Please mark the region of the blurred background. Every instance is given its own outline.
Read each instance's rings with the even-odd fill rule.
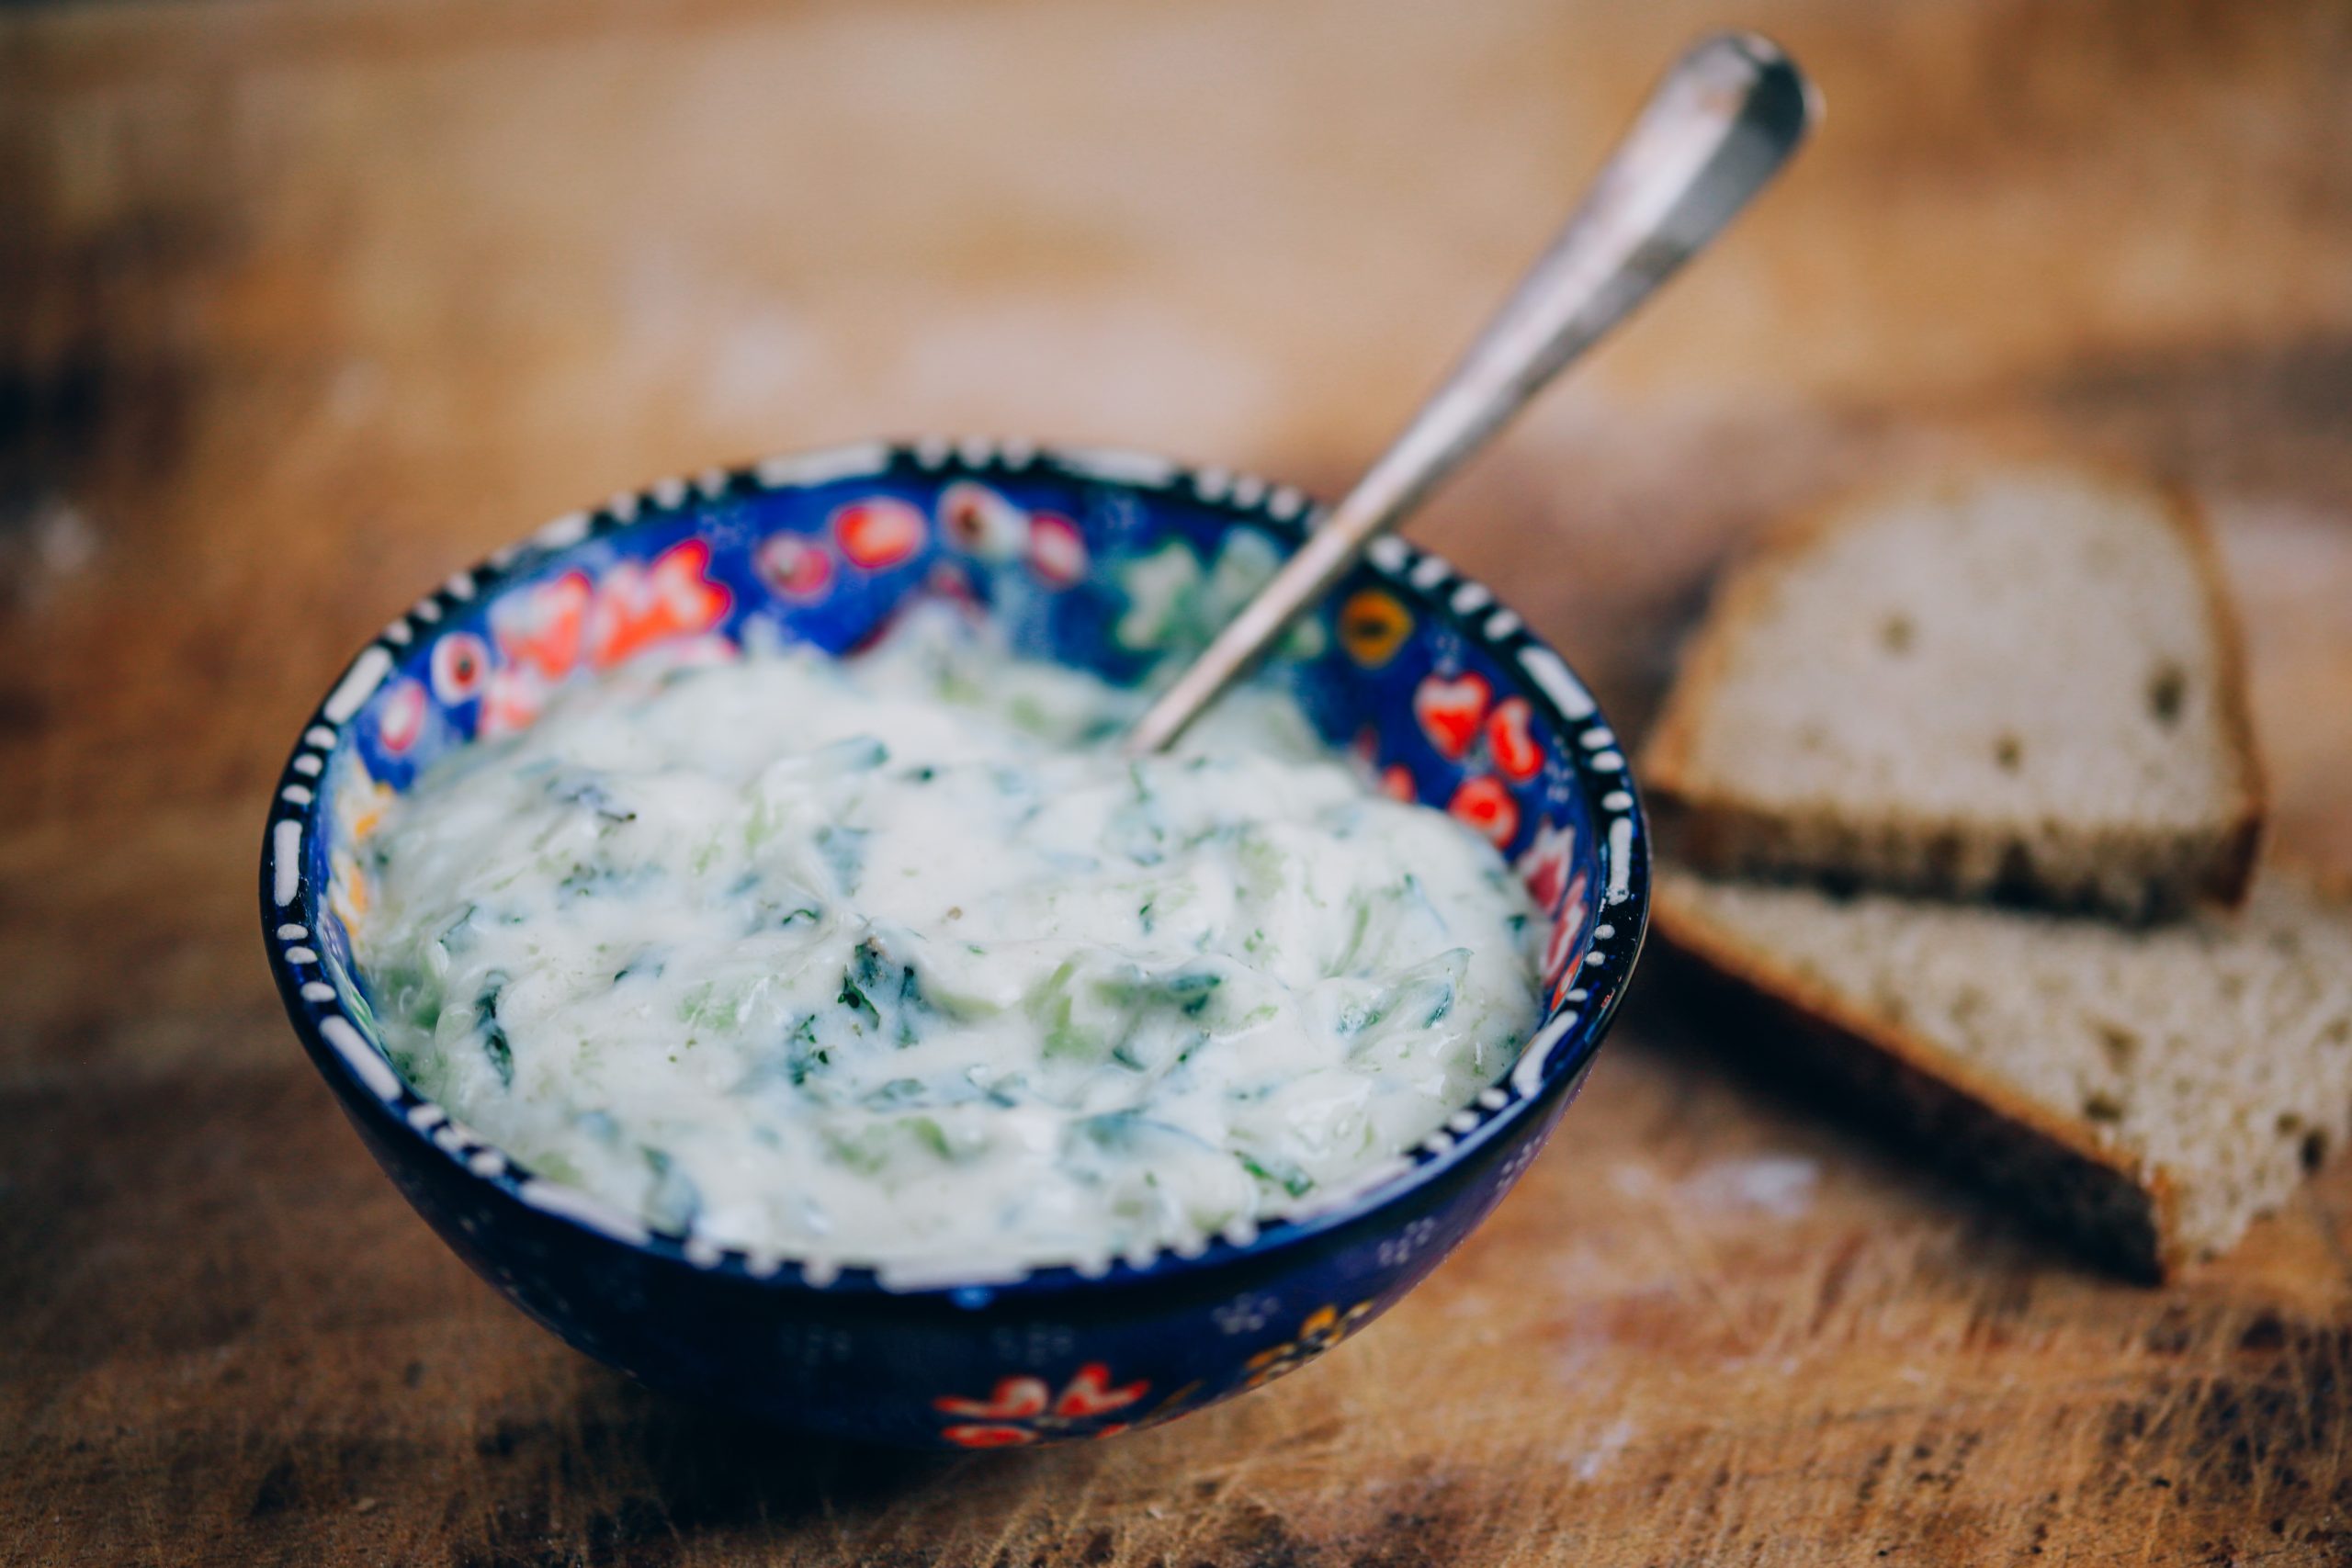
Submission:
[[[334,668],[416,591],[548,516],[656,477],[870,434],[982,433],[1142,446],[1335,491],[1384,442],[1550,231],[1660,68],[1697,32],[1736,24],[1773,34],[1816,76],[1829,107],[1818,141],[1732,236],[1554,393],[1413,530],[1510,598],[1637,731],[1724,553],[1775,513],[1957,434],[2056,437],[2188,481],[2213,509],[2248,625],[2284,842],[2352,870],[2352,9],[2335,0],[1245,0],[840,4],[189,0],[38,6],[0,14],[0,1303],[24,1369],[0,1393],[26,1511],[140,1552],[177,1506],[194,1546],[350,1540],[486,1562],[530,1534],[587,1541],[593,1513],[548,1478],[591,1427],[661,1521],[790,1510],[730,1465],[737,1448],[570,1357],[472,1285],[367,1166],[291,1047],[251,935],[250,879],[268,780]],[[2161,1308],[2112,1326],[2104,1282],[2041,1279],[2047,1261],[1786,1109],[1750,1102],[1669,1048],[1635,1043],[1608,1059],[1575,1128],[1617,1185],[1598,1196],[1551,1168],[1362,1352],[1183,1429],[1194,1443],[1272,1438],[1334,1464],[1384,1429],[1396,1473],[1467,1473],[1548,1420],[1547,1494],[1486,1519],[1647,1518],[1756,1470],[1803,1404],[1818,1485],[1847,1498],[1881,1446],[1920,1441],[1929,1416],[1886,1416],[1885,1380],[1792,1392],[1815,1368],[1906,1356],[1901,1292],[1927,1288],[1970,1324],[2039,1289],[2060,1326],[1936,1397],[2107,1375]],[[1010,1530],[1074,1479],[1157,1509],[1154,1450],[1053,1458],[964,1484]],[[1736,1182],[1717,1213],[1672,1197],[1724,1150],[1779,1159],[1794,1147],[1815,1231],[1776,1245]],[[2325,1315],[2351,1291],[2335,1228],[2306,1213],[2255,1243],[2241,1272]],[[1774,1289],[1851,1237],[1884,1321],[1844,1339],[1781,1322]],[[1732,1341],[1747,1359],[1707,1386],[1633,1382],[1612,1313],[1640,1317],[1650,1353]],[[1423,1349],[1460,1323],[1551,1348],[1541,1389]],[[433,1527],[353,1513],[422,1463],[452,1503]],[[2041,1475],[1985,1479],[1999,1540],[2024,1549]],[[840,1504],[878,1534],[945,1528],[946,1500]],[[1270,1460],[1254,1483],[1273,1512],[1306,1508],[1314,1474]],[[2103,1395],[2061,1392],[2030,1419],[2105,1431]],[[1728,1437],[1702,1415],[1736,1385],[1776,1413]],[[2123,1462],[2084,1438],[2068,1495]],[[1642,1404],[1557,1413],[1599,1379]],[[1550,1292],[1514,1319],[1480,1316],[1532,1278]],[[339,1458],[270,1479],[298,1437]],[[1773,1521],[1720,1499],[1719,1541]]]
[[[1774,32],[1823,85],[1826,131],[1729,243],[1568,382],[1420,530],[1510,589],[1607,686],[1638,683],[1611,666],[1742,525],[1851,471],[1856,448],[1986,413],[2063,421],[2237,500],[2344,502],[2341,412],[2352,373],[2352,16],[2342,4],[1770,0],[1747,5],[1245,1],[1181,5],[438,4],[61,5],[0,22],[0,525],[15,601],[47,615],[181,616],[217,681],[294,713],[328,669],[413,590],[547,515],[658,475],[872,433],[968,432],[1137,445],[1333,489],[1385,440],[1541,243],[1661,66],[1695,32],[1737,21]],[[133,709],[114,672],[16,659],[10,706],[86,702],[102,682],[125,739],[187,715]],[[262,778],[266,756],[208,752],[199,735],[165,793]],[[29,795],[52,809],[119,770],[61,763]],[[262,613],[253,603],[290,593],[302,615]]]

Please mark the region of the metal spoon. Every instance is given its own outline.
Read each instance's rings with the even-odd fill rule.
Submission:
[[[1415,419],[1284,565],[1140,718],[1125,741],[1129,755],[1165,750],[1298,615],[1322,597],[1374,539],[1394,528],[1554,378],[1716,235],[1785,164],[1820,112],[1817,95],[1792,61],[1770,41],[1752,34],[1726,34],[1699,42],[1668,73],[1577,209]]]

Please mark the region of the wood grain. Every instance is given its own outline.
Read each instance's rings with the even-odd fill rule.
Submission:
[[[2352,871],[2352,14],[2331,3],[1550,2],[802,6],[203,2],[62,6],[0,15],[0,1563],[1049,1563],[2320,1562],[2352,1560],[2352,1172],[2326,1171],[2233,1256],[2160,1292],[2110,1281],[1771,1080],[1754,1025],[1643,988],[1559,1136],[1489,1224],[1392,1316],[1280,1388],[1159,1431],[1074,1450],[932,1461],[817,1447],[644,1393],[553,1342],[465,1273],[372,1168],[292,1045],[254,942],[250,886],[267,779],[334,665],[416,587],[580,500],[664,473],[874,431],[972,429],[1146,445],[1332,488],[1380,439],[1537,242],[1657,65],[1692,31],[1735,20],[1775,32],[1822,78],[1828,129],[1781,192],[1521,429],[1418,530],[1553,635],[1636,731],[1723,555],[1774,510],[1955,437],[2030,424],[2185,478],[2214,506],[2243,604],[2286,849]]]

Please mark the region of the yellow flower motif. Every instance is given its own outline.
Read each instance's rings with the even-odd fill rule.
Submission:
[[[1391,594],[1378,590],[1366,589],[1352,594],[1342,605],[1336,619],[1339,639],[1351,660],[1363,668],[1380,668],[1392,659],[1412,630],[1413,621],[1409,611]]]
[[[395,791],[371,775],[356,753],[342,761],[340,779],[332,799],[333,818],[339,829],[340,844],[330,853],[327,899],[330,909],[341,919],[347,931],[356,932],[372,902],[372,891],[357,859],[349,847],[361,843],[380,826],[396,797]]]
[[[338,850],[332,854],[328,895],[330,909],[340,919],[347,932],[357,933],[371,901],[371,892],[364,871],[347,852]]]
[[[394,793],[387,784],[368,779],[365,784],[345,790],[338,801],[346,836],[353,842],[362,841],[377,829],[395,798]]]
[[[1302,1367],[1348,1337],[1372,1314],[1372,1303],[1361,1302],[1342,1312],[1331,1303],[1318,1308],[1303,1321],[1294,1339],[1260,1351],[1246,1363],[1249,1373],[1243,1388],[1252,1390]]]

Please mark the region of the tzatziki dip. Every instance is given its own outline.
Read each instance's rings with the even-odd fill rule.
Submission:
[[[716,661],[629,666],[561,696],[527,731],[460,748],[397,800],[362,850],[378,898],[356,941],[386,1047],[413,1086],[531,1169],[700,1242],[796,1259],[820,1279],[847,1263],[954,1280],[1061,1263],[1090,1269],[1253,1227],[1345,1192],[1387,1167],[1504,1072],[1538,1014],[1534,975],[1545,924],[1492,845],[1444,813],[1377,795],[1317,739],[1291,697],[1261,685],[1220,703],[1175,754],[1128,761],[1115,743],[1142,698],[1081,672],[997,650],[946,611],[922,611],[872,651],[843,660],[774,647]]]

